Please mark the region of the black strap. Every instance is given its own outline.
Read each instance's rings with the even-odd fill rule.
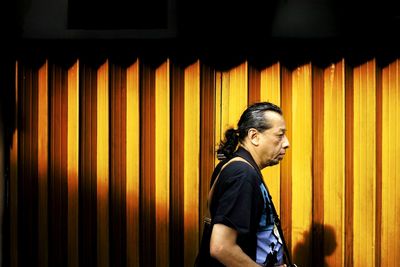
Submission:
[[[286,256],[287,261],[290,267],[291,266],[295,266],[297,265],[293,265],[292,262],[288,248],[286,243],[281,225],[281,223],[278,215],[273,202],[272,199],[272,198],[268,191],[269,198],[271,202],[272,210],[273,211],[274,221],[279,233],[281,239],[283,244],[284,252]]]

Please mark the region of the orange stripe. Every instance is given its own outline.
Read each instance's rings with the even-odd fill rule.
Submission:
[[[68,266],[78,266],[79,264],[79,205],[79,182],[78,178],[79,166],[79,60],[68,70],[68,129],[67,138],[68,160],[67,164],[68,180]]]
[[[291,213],[292,207],[292,167],[291,169],[293,159],[292,158],[292,150],[293,149],[289,148],[286,153],[285,157],[281,163],[281,186],[282,190],[280,202],[281,202],[280,213],[285,239],[287,243],[289,250],[291,250],[292,244],[292,211]],[[286,124],[287,130],[286,134],[290,143],[292,140],[292,107],[291,103],[292,99],[292,77],[290,71],[284,67],[282,67],[282,109]]]
[[[203,230],[202,226],[203,226],[202,220],[207,212],[207,199],[210,186],[210,180],[214,165],[215,151],[214,153],[215,141],[215,134],[214,118],[216,117],[215,112],[215,89],[216,84],[215,71],[208,66],[202,64],[201,71],[201,79],[200,84],[201,88],[200,93],[200,104],[201,116],[200,121],[201,125],[200,130],[200,147],[201,145],[200,154],[200,197],[200,208],[199,221],[200,225],[199,234],[201,236]]]
[[[97,234],[97,266],[109,266],[109,207],[109,112],[109,70],[108,61],[98,68],[97,77],[97,160]]]
[[[139,246],[140,242],[139,237],[139,213],[139,196],[140,192],[139,181],[140,166],[139,143],[140,136],[139,125],[139,60],[138,60],[127,68],[127,85],[126,108],[126,190],[126,209],[127,245],[126,243],[127,266],[131,267],[135,266],[139,266],[140,257],[139,250]]]
[[[199,241],[198,236],[199,226],[198,228],[199,212],[199,199],[195,196],[199,196],[199,162],[200,142],[199,136],[200,134],[200,103],[199,99],[200,93],[200,64],[199,61],[185,68],[184,109],[184,181],[183,179],[184,193],[184,266],[191,266],[195,260],[197,254]]]
[[[313,94],[312,106],[313,122],[313,156],[312,154],[313,162],[313,211],[312,218],[313,222],[312,245],[312,264],[315,266],[323,266],[324,260],[324,252],[323,248],[324,242],[324,230],[324,175],[323,177],[324,171],[324,73],[323,69],[313,66],[313,82],[312,86]]]
[[[354,152],[353,150],[354,140],[353,136],[354,128],[354,106],[353,77],[352,70],[349,66],[345,66],[345,110],[346,114],[345,129],[345,141],[346,139],[345,148],[345,176],[346,174],[345,183],[345,245],[344,266],[349,266],[350,267],[354,266],[353,257],[353,223],[354,219],[353,212],[354,208],[353,207],[354,200],[353,199],[354,186],[353,173],[354,175],[353,156]]]
[[[141,119],[143,123],[140,136],[141,136],[141,186],[140,213],[141,217],[140,234],[141,232],[140,241],[141,239],[140,253],[141,257],[140,266],[156,266],[154,254],[156,244],[155,240],[155,80],[155,72],[147,65],[143,65],[141,73]]]
[[[38,216],[38,223],[39,227],[38,232],[38,251],[39,249],[38,262],[39,266],[48,266],[48,205],[47,201],[48,197],[48,116],[49,118],[48,109],[48,62],[46,61],[44,65],[39,69],[39,78],[38,113],[38,184],[39,205]]]
[[[155,168],[155,193],[154,198],[156,206],[155,209],[155,219],[157,223],[155,224],[156,236],[156,266],[167,266],[169,263],[169,238],[170,224],[169,220],[170,206],[170,143],[170,122],[169,118],[170,114],[170,64],[168,59],[156,68],[155,77],[155,162],[152,163]]]

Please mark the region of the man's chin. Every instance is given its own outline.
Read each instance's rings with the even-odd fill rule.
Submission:
[[[269,162],[268,166],[273,166],[279,164],[280,160],[271,160],[273,161]]]

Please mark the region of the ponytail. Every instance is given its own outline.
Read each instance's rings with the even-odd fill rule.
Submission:
[[[236,130],[232,128],[229,129],[225,131],[225,140],[221,142],[217,151],[217,155],[218,159],[230,158],[236,149],[239,142],[239,137],[238,130]]]

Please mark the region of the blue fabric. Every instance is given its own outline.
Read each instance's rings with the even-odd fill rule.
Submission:
[[[257,239],[256,262],[261,265],[266,264],[266,260],[268,256],[268,254],[272,254],[276,253],[277,260],[277,264],[283,264],[283,249],[282,242],[280,238],[279,233],[274,223],[274,217],[272,213],[267,211],[272,211],[272,207],[271,202],[268,196],[268,192],[266,188],[262,182],[260,185],[260,189],[262,193],[264,201],[264,206],[259,225],[257,232]]]

